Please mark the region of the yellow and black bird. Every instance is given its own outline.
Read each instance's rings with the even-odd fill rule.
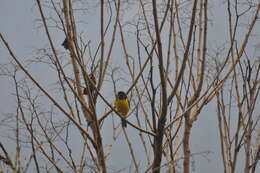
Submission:
[[[119,91],[116,96],[115,105],[115,107],[118,112],[123,118],[121,118],[122,120],[122,126],[123,128],[127,127],[127,124],[125,119],[128,112],[130,108],[130,103],[125,92],[121,91]]]

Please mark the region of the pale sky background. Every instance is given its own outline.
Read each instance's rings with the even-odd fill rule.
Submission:
[[[5,37],[16,54],[23,62],[34,56],[34,49],[49,46],[48,41],[43,28],[39,28],[36,21],[40,16],[34,1],[30,0],[0,0],[0,31]],[[220,147],[218,138],[219,138],[217,123],[216,109],[212,106],[216,103],[212,102],[210,105],[206,106],[198,120],[193,126],[191,136],[191,151],[195,153],[210,151],[206,159],[200,155],[195,155],[195,170],[190,172],[201,173],[207,172],[216,173],[223,172],[223,168],[221,156],[219,152]],[[210,7],[215,6],[209,10],[209,18],[212,18],[213,23],[209,22],[209,46],[211,48],[224,42],[227,37],[227,32],[224,27],[226,26],[227,18],[225,9],[223,14],[221,9],[224,7],[223,3],[216,0],[209,2]],[[2,120],[6,114],[15,111],[15,97],[10,93],[14,93],[14,87],[12,81],[5,77],[0,76],[0,120]],[[113,153],[109,158],[108,167],[121,168],[130,164],[130,155],[125,151],[128,147],[125,142],[125,140],[118,140],[114,147]],[[33,75],[48,87],[54,80],[49,73],[42,68],[32,68]],[[93,24],[87,28],[88,31],[88,38],[94,41],[96,36],[97,28],[99,30],[97,10],[93,10],[91,13],[92,17],[87,22]],[[64,38],[64,34],[52,28],[51,31],[57,49],[64,51],[60,45]],[[10,151],[16,147],[11,140],[6,139],[6,136],[10,135],[12,132],[7,132],[0,128],[2,132],[0,136],[0,141],[6,144],[10,144]],[[8,54],[2,43],[0,43],[0,64],[3,63],[8,62],[10,59]],[[253,47],[253,45],[259,43],[260,28],[258,23],[254,30],[255,37],[249,46]],[[105,127],[103,131],[105,134],[103,140],[105,144],[109,144],[111,137],[111,133],[105,131],[110,127]],[[134,51],[136,47],[135,42],[130,40],[128,47],[130,52],[132,50]],[[112,55],[123,55],[121,48],[115,48]],[[241,160],[238,159],[238,166],[237,173],[243,172],[243,163],[240,167]],[[128,128],[129,133],[133,133],[132,138],[139,134],[135,130]],[[138,147],[134,147],[138,159],[142,160],[138,153],[142,153],[142,150],[138,151]],[[115,96],[108,94],[112,92],[109,91],[104,93],[107,98],[111,97],[111,99]],[[124,15],[127,17],[132,18],[130,9],[129,11],[128,10],[129,15]],[[76,139],[73,146],[77,146]],[[122,88],[127,90],[127,85]],[[258,101],[258,108],[259,110],[260,105]],[[111,88],[107,88],[107,90],[111,90]],[[140,144],[135,144],[133,145],[137,146]],[[243,34],[241,31],[241,37]],[[94,33],[92,36],[90,33]]]

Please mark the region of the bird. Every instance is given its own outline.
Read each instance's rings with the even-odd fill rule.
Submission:
[[[130,107],[130,103],[125,92],[121,91],[119,91],[116,96],[115,105],[115,107],[118,112],[122,117],[121,116],[122,123],[122,127],[125,128],[127,127],[127,124],[125,118],[127,114],[129,111]]]
[[[67,37],[66,37],[63,42],[62,45],[67,51],[69,49],[69,45]]]
[[[89,91],[90,92],[92,93],[94,90],[96,83],[96,79],[93,73],[92,73],[88,75],[90,81],[89,82],[88,86],[85,87],[83,91],[84,96],[85,95],[89,95]]]

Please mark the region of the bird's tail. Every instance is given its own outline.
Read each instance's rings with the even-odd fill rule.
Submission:
[[[127,127],[127,123],[125,119],[121,118],[122,122],[122,127],[125,128]]]

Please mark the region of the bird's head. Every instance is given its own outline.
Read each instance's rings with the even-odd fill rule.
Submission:
[[[117,98],[121,100],[126,99],[127,99],[127,96],[125,92],[121,91],[119,91],[117,95]]]

